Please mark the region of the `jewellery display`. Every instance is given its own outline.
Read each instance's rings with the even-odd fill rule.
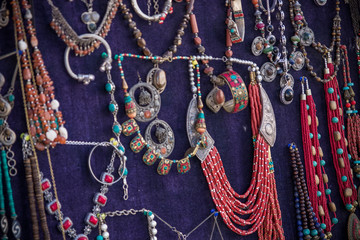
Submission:
[[[7,26],[9,21],[9,10],[6,8],[7,2],[6,0],[3,0],[1,4],[0,13],[0,29]]]
[[[298,231],[298,235],[299,239],[330,239],[332,236],[331,232],[327,232],[325,236],[324,232],[326,225],[323,223],[319,223],[317,218],[313,210],[312,204],[309,200],[309,196],[304,175],[304,168],[301,161],[299,151],[295,144],[292,143],[288,145],[290,153],[293,170],[294,187],[295,193],[295,203],[297,218]],[[333,218],[333,224],[337,223],[337,218]]]
[[[331,190],[328,185],[328,176],[325,171],[324,167],[326,163],[323,159],[323,151],[320,145],[319,140],[321,137],[317,129],[319,121],[316,115],[316,109],[308,81],[304,76],[301,80],[302,88],[302,94],[300,95],[301,115],[302,134],[304,154],[304,158],[306,173],[306,179],[309,198],[315,215],[322,227],[322,229],[326,230],[326,236],[329,238],[331,234],[332,225],[337,223],[336,212],[336,207],[330,196]],[[343,159],[338,160],[342,167],[344,164]],[[330,212],[335,216],[330,220]],[[306,85],[306,90],[304,89],[304,85]],[[348,188],[346,192],[350,191]],[[293,149],[297,147],[293,147]]]
[[[336,14],[333,20],[333,24],[332,41],[329,48],[319,43],[315,43],[313,31],[309,28],[302,11],[300,3],[294,0],[289,0],[290,4],[290,18],[296,32],[292,39],[294,49],[300,47],[305,57],[305,61],[307,68],[315,79],[324,83],[325,98],[327,106],[327,114],[329,133],[329,137],[333,161],[336,172],[340,195],[347,210],[351,212],[355,211],[357,203],[355,201],[357,197],[357,192],[354,186],[351,172],[348,152],[346,146],[348,141],[345,139],[343,111],[341,101],[339,100],[340,92],[336,76],[340,63],[341,19],[339,14],[340,8],[340,1],[336,0]],[[310,45],[323,55],[325,65],[324,72],[324,79],[322,79],[314,72],[307,54],[305,47]],[[335,51],[335,61],[333,65],[331,53]]]
[[[60,11],[54,4],[52,0],[48,0],[49,5],[51,6],[52,12],[52,20],[50,25],[61,39],[65,42],[67,46],[74,50],[76,55],[84,56],[90,54],[96,50],[100,45],[100,41],[93,39],[81,39],[65,19]],[[109,0],[108,3],[105,15],[104,15],[103,19],[97,29],[95,30],[96,26],[93,24],[98,16],[91,16],[96,12],[88,13],[89,14],[83,13],[82,20],[90,20],[85,22],[90,25],[88,25],[88,30],[102,38],[106,37],[110,29],[112,21],[116,14],[119,6],[122,0]]]

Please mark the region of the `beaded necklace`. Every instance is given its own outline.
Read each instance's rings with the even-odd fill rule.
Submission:
[[[340,92],[336,77],[338,68],[340,63],[341,19],[339,15],[340,9],[340,1],[336,0],[336,14],[333,20],[333,26],[332,41],[329,48],[319,43],[315,43],[314,38],[314,34],[308,25],[302,12],[300,2],[293,0],[289,0],[290,4],[290,17],[295,30],[295,35],[291,38],[295,50],[299,45],[303,52],[307,68],[315,79],[324,83],[325,98],[327,105],[328,124],[332,155],[337,177],[341,197],[348,210],[352,212],[355,211],[357,192],[354,186],[352,176],[350,169],[349,155],[346,146],[346,142],[344,128],[344,123],[342,107],[342,102],[339,100]],[[325,64],[324,73],[324,79],[321,79],[313,70],[306,52],[305,48],[310,45],[323,55]],[[335,51],[335,66],[332,61],[331,53]],[[339,165],[339,159],[343,159],[344,165]]]
[[[180,59],[189,61],[189,74],[194,76],[193,68],[196,68],[198,103],[198,116],[196,122],[196,130],[201,135],[196,143],[196,147],[192,149],[185,154],[185,157],[179,160],[172,160],[165,158],[171,153],[173,146],[173,143],[171,148],[161,144],[155,144],[151,139],[151,137],[145,137],[142,136],[138,125],[135,119],[138,113],[140,116],[144,115],[144,118],[150,118],[152,114],[157,115],[157,113],[152,113],[148,110],[143,112],[135,102],[134,94],[129,94],[127,90],[128,89],[128,85],[126,81],[122,63],[124,57],[130,57],[149,60],[159,60],[157,56],[153,57],[130,54],[119,54],[117,57],[120,74],[122,81],[122,85],[124,92],[125,112],[130,119],[126,121],[122,124],[123,134],[126,136],[130,136],[135,133],[138,133],[131,142],[130,147],[136,154],[146,147],[147,150],[143,157],[144,164],[153,165],[159,158],[160,162],[157,169],[158,174],[163,175],[167,175],[169,172],[173,163],[177,165],[177,169],[179,173],[187,173],[190,169],[190,158],[196,155],[201,145],[206,145],[208,140],[204,137],[203,133],[206,131],[206,127],[201,97],[200,84],[200,73],[199,66],[196,60],[195,61],[190,57],[186,57],[178,56],[171,59],[176,60]],[[172,144],[175,140],[171,129],[167,131],[166,142],[171,138]],[[151,131],[152,123],[148,127],[147,132]],[[155,100],[160,101],[160,99],[155,97]],[[164,121],[161,125],[165,125]],[[148,132],[146,136],[150,136]]]
[[[306,186],[304,168],[301,161],[299,151],[295,144],[293,143],[288,145],[291,157],[291,161],[293,170],[294,187],[295,195],[295,201],[296,213],[297,217],[298,233],[299,239],[318,239],[320,236],[320,239],[330,239],[332,236],[331,232],[327,232],[325,236],[324,231],[327,226],[323,223],[319,223],[309,198],[308,190]]]
[[[17,40],[17,46],[20,51],[21,66],[22,76],[25,82],[27,107],[27,111],[30,122],[30,133],[36,148],[41,151],[45,150],[50,146],[54,147],[58,143],[64,144],[68,135],[65,127],[64,126],[65,122],[62,118],[62,114],[59,110],[60,103],[55,98],[53,82],[50,78],[49,74],[44,64],[40,50],[38,47],[38,42],[35,28],[32,23],[31,7],[26,0],[22,0],[22,4],[25,10],[25,17],[27,25],[28,34],[30,35],[31,45],[33,47],[32,62],[28,59],[31,59],[26,37],[23,26],[23,23],[20,10],[13,1],[12,3]]]
[[[318,127],[318,119],[316,115],[316,107],[309,86],[308,80],[303,76],[301,84],[302,84],[302,93],[300,96],[300,102],[302,134],[304,154],[304,158],[306,170],[307,188],[309,191],[309,198],[317,218],[327,232],[326,235],[331,236],[332,222],[334,225],[337,221],[335,212],[336,210],[335,204],[331,200],[330,193],[331,195],[331,190],[328,185],[328,177],[325,171],[324,165],[327,163],[323,159],[323,152],[319,142],[321,136],[318,132],[317,125]],[[329,211],[333,212],[334,217],[331,221]],[[339,163],[343,166],[344,162],[339,159]],[[305,95],[304,86],[306,83],[306,93]]]

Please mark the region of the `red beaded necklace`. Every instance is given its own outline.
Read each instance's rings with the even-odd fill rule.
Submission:
[[[281,212],[278,201],[274,173],[273,163],[271,158],[270,147],[259,131],[261,121],[262,105],[260,99],[260,89],[254,78],[254,74],[251,74],[252,80],[249,86],[249,90],[251,110],[251,123],[254,140],[254,159],[252,180],[248,189],[244,194],[240,195],[232,188],[227,178],[218,150],[214,146],[202,164],[203,171],[208,183],[213,200],[225,223],[231,230],[240,235],[249,235],[258,230],[259,239],[285,239],[282,227]],[[235,225],[251,227],[245,230],[236,227]],[[249,215],[246,219],[238,217],[240,215]],[[240,200],[247,200],[241,203]]]

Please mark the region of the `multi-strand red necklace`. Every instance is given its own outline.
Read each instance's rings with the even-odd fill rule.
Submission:
[[[337,222],[335,213],[336,209],[335,204],[332,202],[330,197],[331,191],[328,185],[328,178],[324,166],[326,162],[323,159],[323,152],[320,146],[319,140],[321,135],[318,132],[318,119],[316,115],[316,108],[307,79],[303,77],[301,82],[302,86],[302,93],[300,97],[301,123],[303,146],[307,185],[309,197],[316,216],[320,224],[322,229],[326,229],[326,235],[331,237],[332,222],[335,223]],[[329,210],[335,215],[331,222]],[[304,92],[304,85],[306,85],[306,89]],[[334,108],[334,104],[332,104],[332,108]]]
[[[251,111],[251,123],[254,140],[254,159],[252,180],[250,186],[244,194],[240,195],[232,188],[227,178],[218,149],[214,146],[202,164],[203,171],[208,183],[213,200],[225,223],[231,230],[240,235],[249,235],[258,230],[259,239],[285,239],[282,227],[281,212],[278,201],[274,173],[273,163],[271,157],[269,144],[267,143],[259,130],[262,119],[262,110],[266,111],[266,109],[262,109],[262,104],[260,100],[260,88],[258,84],[255,80],[255,74],[250,74],[252,79],[249,88]],[[250,227],[245,230],[241,229],[234,225]],[[247,218],[242,218],[238,215],[247,215]],[[243,203],[239,200],[245,200]]]

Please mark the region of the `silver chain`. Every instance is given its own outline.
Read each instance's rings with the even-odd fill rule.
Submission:
[[[153,0],[154,4],[154,10],[155,8],[154,14],[159,14],[159,7],[158,0]]]
[[[96,142],[80,141],[73,141],[67,140],[66,143],[67,145],[84,146],[103,146],[105,147],[109,145],[103,142]]]

